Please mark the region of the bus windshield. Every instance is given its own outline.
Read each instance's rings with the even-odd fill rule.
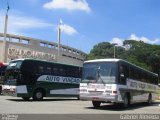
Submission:
[[[20,67],[22,63],[22,61],[18,60],[19,61],[14,61],[10,62],[6,69],[5,73],[4,84],[13,85],[15,85],[18,79],[19,75]]]
[[[17,71],[11,70],[6,70],[5,75],[5,84],[11,85],[15,85],[17,80],[18,80],[18,76],[19,76]]]
[[[109,84],[114,84],[116,81],[116,64],[111,62],[101,62],[97,63],[85,63],[83,67],[82,82],[91,83],[89,82]]]

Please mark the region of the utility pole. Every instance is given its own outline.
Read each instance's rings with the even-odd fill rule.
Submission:
[[[60,55],[60,45],[61,33],[61,29],[59,24],[58,27],[58,59]]]
[[[7,62],[6,59],[6,43],[7,33],[8,19],[8,12],[10,8],[9,9],[9,4],[7,2],[7,9],[5,17],[5,21],[4,30],[4,35],[3,48],[3,62]]]
[[[114,60],[116,57],[116,52],[115,48],[117,44],[118,43],[112,43],[112,44],[114,48]]]
[[[60,57],[61,45],[60,47],[61,37],[61,26],[63,22],[61,19],[60,19],[58,27],[58,59],[57,59],[58,61]]]

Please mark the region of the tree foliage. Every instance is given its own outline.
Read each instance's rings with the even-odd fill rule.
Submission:
[[[144,68],[148,70],[156,73],[160,75],[160,45],[154,45],[145,43],[142,41],[129,40],[125,40],[123,43],[123,46],[115,46],[115,53],[116,58],[121,59],[127,60],[128,61],[139,66]],[[87,57],[88,60],[92,59],[107,58],[113,58],[114,56],[114,45],[108,42],[103,42],[94,46],[92,50],[90,52]]]

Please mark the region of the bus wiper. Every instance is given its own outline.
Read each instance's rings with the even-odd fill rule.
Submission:
[[[105,83],[101,76],[99,70],[100,72],[100,66],[97,70],[98,76],[98,80],[97,78],[96,82],[100,79],[104,85]]]
[[[100,79],[104,85],[105,83],[100,74],[98,75],[98,79]]]

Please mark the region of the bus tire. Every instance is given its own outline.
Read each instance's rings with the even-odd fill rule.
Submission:
[[[78,95],[77,98],[77,100],[80,100],[80,95]]]
[[[152,103],[152,94],[150,93],[148,97],[148,102],[147,100],[148,105],[151,105]]]
[[[127,92],[124,97],[123,108],[128,108],[130,104],[130,96]]]
[[[29,101],[30,97],[23,97],[21,98],[25,101]]]
[[[33,96],[33,100],[38,101],[39,101],[43,100],[44,94],[43,90],[39,89],[37,89],[36,91],[35,89]]]
[[[99,101],[92,101],[92,103],[94,107],[95,108],[101,107],[100,106],[101,102]]]

